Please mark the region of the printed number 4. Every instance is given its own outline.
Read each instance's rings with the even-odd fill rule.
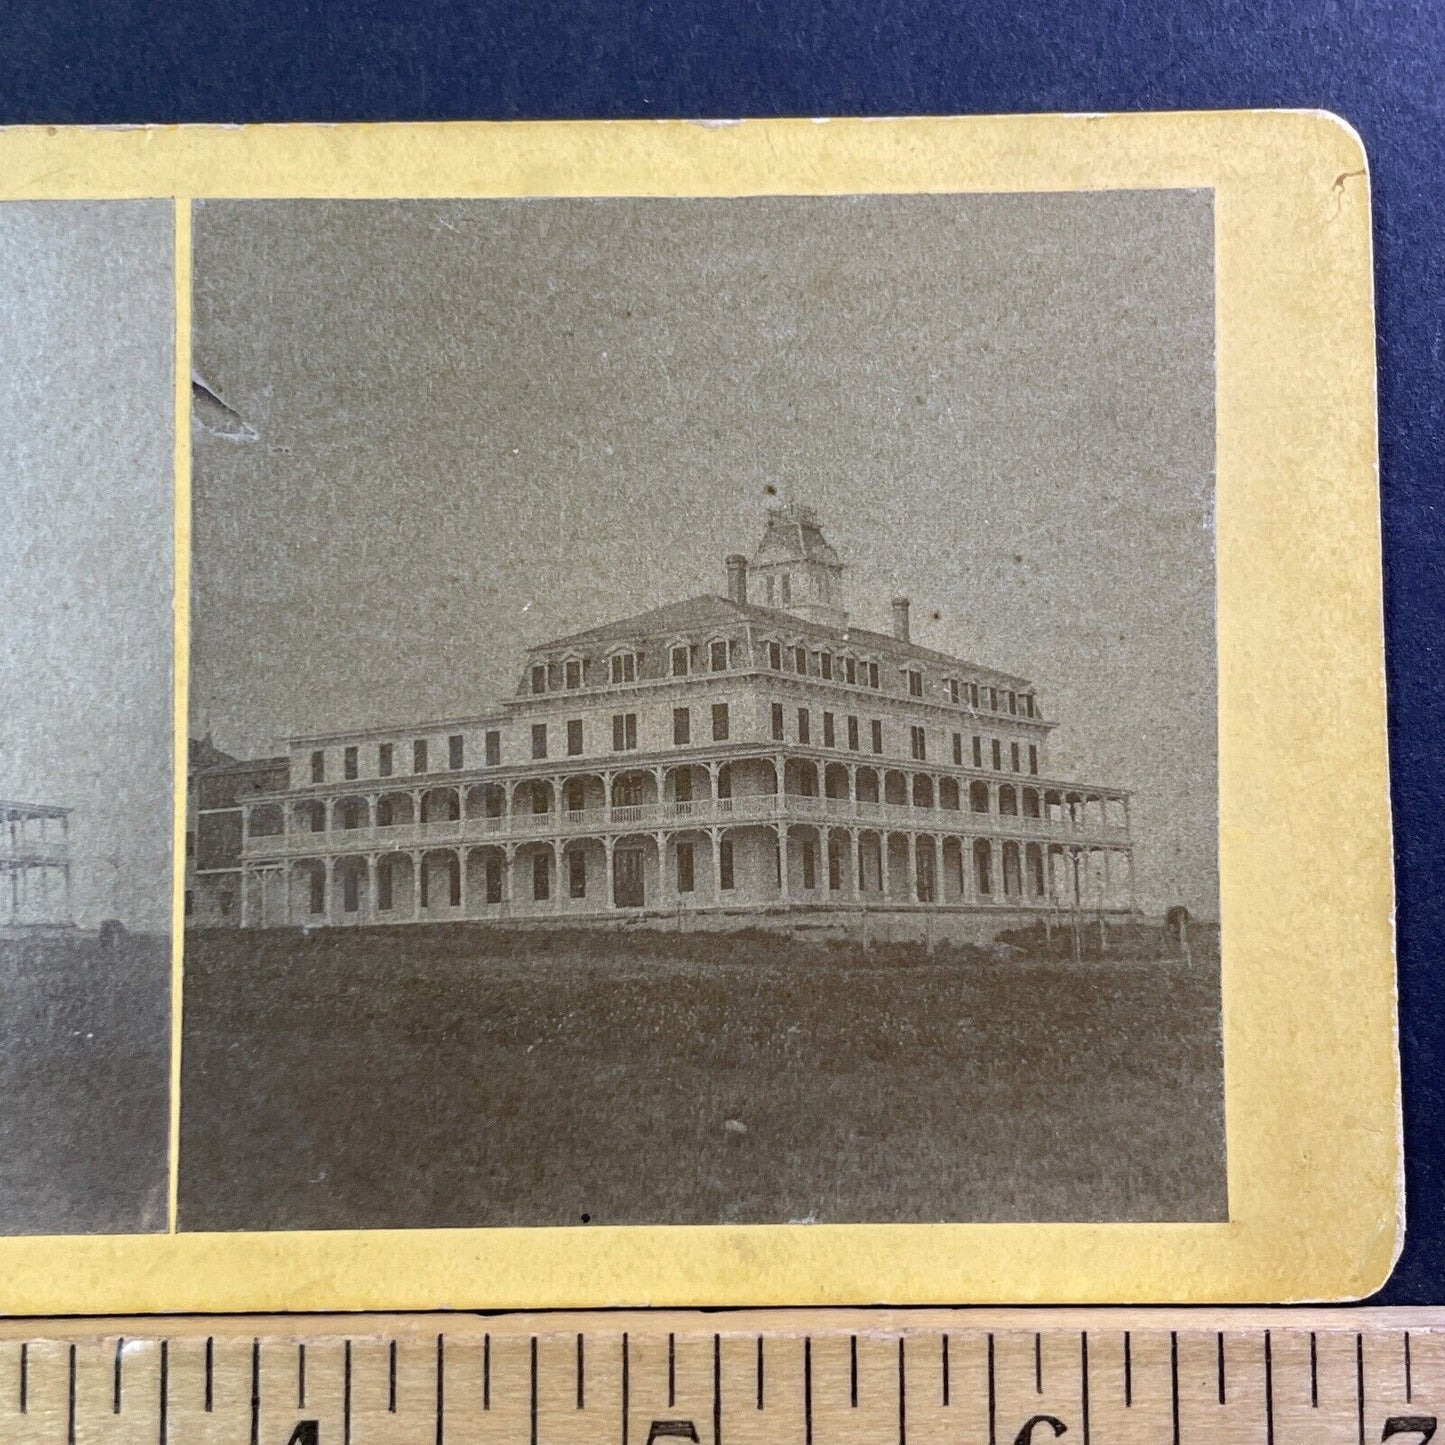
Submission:
[[[319,1421],[312,1419],[299,1421],[295,1426],[286,1445],[319,1445]]]

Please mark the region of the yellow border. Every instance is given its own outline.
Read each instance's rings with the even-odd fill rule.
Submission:
[[[1401,1242],[1401,1175],[1385,729],[1368,178],[1358,137],[1325,114],[1242,112],[1192,115],[753,122],[725,127],[673,122],[90,130],[20,129],[0,132],[0,198],[373,196],[704,195],[1209,187],[1215,191],[1222,920],[1231,1222],[1211,1225],[903,1225],[358,1232],[0,1240],[0,1310],[24,1313],[724,1304],[1295,1300],[1360,1296],[1382,1282]],[[177,720],[184,720],[189,461],[183,431],[177,442]],[[185,355],[176,375],[179,416],[187,416]],[[188,293],[176,315],[184,351]]]

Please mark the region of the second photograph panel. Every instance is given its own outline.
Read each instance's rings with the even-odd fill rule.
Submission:
[[[633,1224],[1224,1220],[1228,1215],[1221,1038],[1214,530],[1213,196],[1181,190],[989,195],[418,201],[206,201],[193,207],[192,615],[178,1227],[190,1231]]]

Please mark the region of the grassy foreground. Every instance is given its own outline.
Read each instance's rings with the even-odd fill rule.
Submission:
[[[180,1199],[181,1228],[215,1230],[668,1222],[1219,1219],[1226,1209],[1217,946],[1196,940],[1193,963],[1164,958],[1069,962],[957,949],[876,948],[751,936],[499,932],[459,926],[318,933],[198,934],[187,938]]]

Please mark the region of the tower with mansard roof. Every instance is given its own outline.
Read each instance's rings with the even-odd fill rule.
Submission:
[[[825,540],[814,509],[796,502],[768,508],[764,533],[748,565],[751,601],[793,613],[809,621],[841,629],[848,625],[842,586],[843,567],[834,548]]]

